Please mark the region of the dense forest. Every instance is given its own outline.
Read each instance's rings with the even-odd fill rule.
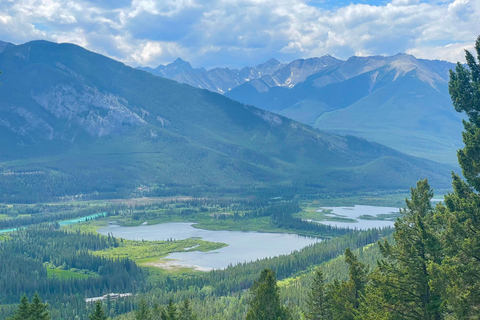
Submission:
[[[480,123],[480,36],[475,43],[477,58],[466,51],[467,67],[460,64],[450,74],[449,89],[455,109],[466,114],[463,137],[465,147],[457,152],[464,179],[457,174],[452,174],[453,191],[445,196],[444,204],[432,205],[433,192],[427,179],[418,181],[392,229],[360,231],[334,228],[305,221],[295,216],[301,209],[296,199],[273,199],[266,197],[254,199],[193,199],[142,205],[112,204],[80,207],[58,206],[2,206],[0,214],[10,218],[0,222],[3,228],[26,227],[0,236],[0,318],[13,320],[84,319],[152,320],[223,319],[271,320],[308,319],[394,320],[401,319],[479,319],[480,306]],[[171,274],[140,267],[133,259],[109,257],[101,254],[108,250],[127,246],[129,242],[78,228],[62,229],[57,222],[63,219],[73,218],[100,212],[108,212],[109,217],[118,217],[126,225],[138,225],[146,221],[153,222],[199,220],[200,224],[233,227],[252,222],[263,222],[262,231],[281,231],[319,237],[325,240],[288,255],[259,260],[205,273]],[[133,293],[127,297],[87,303],[85,299],[106,295],[110,293]]]

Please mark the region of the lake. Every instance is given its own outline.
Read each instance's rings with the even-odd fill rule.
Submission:
[[[166,223],[154,225],[145,225],[134,227],[125,227],[113,224],[97,230],[101,234],[106,235],[109,233],[117,237],[132,240],[142,240],[159,241],[171,239],[177,240],[195,237],[201,238],[206,241],[227,243],[228,246],[214,251],[206,252],[179,252],[168,255],[165,259],[177,259],[176,264],[181,266],[192,267],[201,270],[223,269],[230,265],[234,265],[238,263],[248,262],[264,258],[288,254],[320,241],[320,239],[300,236],[293,234],[228,231],[215,231],[199,229],[193,227],[194,223],[187,223],[177,222],[175,223]]]
[[[399,212],[399,208],[391,207],[368,206],[364,205],[356,205],[353,207],[323,207],[317,211],[321,212],[323,210],[332,210],[332,214],[325,214],[326,219],[336,216],[358,220],[355,222],[346,222],[330,221],[326,220],[322,221],[309,220],[319,223],[338,227],[365,230],[373,228],[393,227],[395,219],[387,220],[370,220],[360,219],[359,217],[363,215],[369,215],[375,217],[380,214],[390,214]]]

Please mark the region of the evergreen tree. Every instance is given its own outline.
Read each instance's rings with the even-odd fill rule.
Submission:
[[[20,303],[18,307],[15,312],[14,316],[11,317],[7,320],[22,320],[29,319],[30,315],[30,304],[26,294],[23,294],[21,298]]]
[[[450,280],[447,284],[447,304],[448,312],[452,312],[452,317],[459,319],[480,319],[480,179],[480,64],[480,36],[476,39],[475,48],[477,59],[468,51],[466,51],[466,58],[468,69],[458,62],[455,71],[450,71],[449,91],[455,108],[458,112],[465,112],[469,120],[463,120],[465,130],[463,134],[464,148],[458,151],[458,158],[466,183],[457,175],[453,174],[453,193],[445,196],[445,206],[440,209],[446,227],[443,238],[447,256],[441,268],[447,275]]]
[[[175,304],[173,303],[172,299],[170,299],[165,311],[163,312],[162,313],[162,320],[176,320],[178,319],[177,312],[177,308]]]
[[[365,287],[367,280],[368,269],[366,265],[358,260],[358,259],[348,247],[345,252],[345,261],[348,265],[349,271],[349,277],[347,281],[340,282],[336,280],[327,287],[327,297],[329,309],[331,313],[331,318],[335,320],[353,320],[357,316],[361,301],[365,292]]]
[[[152,316],[150,308],[145,298],[141,298],[139,302],[138,308],[135,312],[135,320],[151,320]]]
[[[313,282],[307,303],[308,312],[305,315],[307,319],[312,320],[326,320],[332,318],[330,316],[326,299],[325,282],[322,270],[318,267],[315,271]]]
[[[98,299],[95,303],[95,307],[91,314],[89,316],[89,320],[107,320],[107,316],[105,314],[103,309],[102,302],[99,300]]]
[[[164,311],[164,310],[157,301],[155,301],[152,308],[152,320],[162,320],[162,314]]]
[[[369,290],[363,311],[365,310],[364,319],[382,319],[387,313],[389,319],[400,319],[437,320],[442,319],[442,313],[440,308],[442,303],[441,292],[432,285],[437,281],[435,269],[442,261],[442,249],[438,237],[435,232],[431,202],[433,195],[427,180],[418,181],[416,188],[411,188],[411,200],[406,200],[407,209],[401,211],[402,215],[395,223],[394,244],[390,244],[390,241],[379,242],[379,247],[384,259],[378,262],[377,270],[372,275],[372,286]]]
[[[279,295],[279,289],[277,285],[275,274],[271,269],[266,269],[261,272],[260,278],[256,281],[254,283],[250,290],[253,297],[249,303],[250,307],[245,320],[286,320],[291,318],[287,308],[281,305]]]
[[[191,307],[189,299],[185,299],[179,309],[179,315],[178,320],[197,320],[197,316],[193,311]]]
[[[30,318],[26,318],[28,319],[37,320],[50,320],[50,315],[47,309],[47,304],[42,302],[42,301],[38,293],[35,293],[32,299],[32,301],[30,305]]]
[[[345,252],[345,261],[349,266],[349,279],[347,285],[351,294],[351,304],[356,311],[359,307],[361,297],[365,291],[365,285],[367,281],[366,277],[368,272],[368,267],[363,263],[357,260],[358,259],[348,247]]]

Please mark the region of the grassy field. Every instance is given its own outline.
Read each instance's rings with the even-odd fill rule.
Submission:
[[[108,225],[108,221],[110,221],[112,217],[107,217],[109,218],[104,218],[92,220],[85,222],[70,225],[61,227],[67,229],[65,230],[78,231],[90,233],[96,233],[96,230],[100,228],[107,227]]]
[[[111,258],[128,258],[133,260],[140,266],[149,269],[149,276],[150,280],[154,280],[167,274],[177,276],[183,276],[197,271],[193,268],[190,268],[177,265],[175,262],[167,259],[161,259],[169,254],[175,252],[188,252],[197,251],[206,252],[216,250],[228,245],[217,242],[210,242],[194,238],[189,239],[168,241],[144,241],[122,240],[119,247],[93,252],[96,255]]]
[[[358,221],[357,220],[336,215],[333,214],[331,209],[325,209],[311,205],[304,208],[301,212],[296,214],[297,217],[305,219],[311,219],[317,221],[327,221],[346,222],[350,222],[354,223]]]
[[[49,278],[53,278],[55,277],[61,279],[61,280],[66,279],[84,279],[93,276],[92,274],[86,274],[70,270],[64,270],[56,268],[52,269],[53,268],[47,268],[47,273]]]
[[[188,238],[190,239],[167,241],[144,241],[122,240],[119,247],[93,252],[97,255],[109,258],[129,258],[138,262],[146,262],[146,259],[157,258],[162,258],[173,252],[188,252],[197,251],[206,252],[219,249],[226,246],[224,243],[210,242],[194,238]]]

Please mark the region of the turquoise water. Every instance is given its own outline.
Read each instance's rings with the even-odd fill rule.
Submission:
[[[58,222],[60,226],[65,226],[74,224],[87,221],[88,220],[94,219],[101,216],[104,217],[105,217],[107,213],[106,212],[100,213],[83,217],[65,221]]]
[[[19,229],[17,228],[12,228],[10,229],[6,229],[0,230],[0,233],[5,233],[15,231]]]
[[[59,222],[60,227],[61,226],[65,226],[74,224],[87,221],[101,216],[104,217],[105,217],[107,213],[105,212],[101,213],[99,213],[83,217],[70,220],[63,221]],[[0,233],[4,233],[11,232],[18,230],[20,228],[13,228],[9,229],[6,229],[0,230]]]

